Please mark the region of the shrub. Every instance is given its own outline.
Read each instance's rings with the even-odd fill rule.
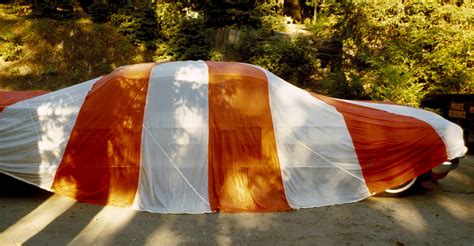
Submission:
[[[23,41],[21,36],[11,32],[6,32],[0,35],[0,57],[2,57],[4,61],[14,61],[19,59],[21,55],[22,51],[22,47]]]
[[[266,2],[257,4],[257,6],[251,10],[249,18],[251,23],[254,23],[255,26],[271,33],[277,31],[285,31],[286,27],[285,18],[278,14],[278,6],[276,2]]]
[[[165,39],[159,41],[159,47],[156,52],[155,60],[205,60],[209,59],[210,47],[207,41],[206,30],[201,20],[191,19],[181,21],[179,28],[177,28],[175,33],[171,35],[171,38],[167,40]]]
[[[158,25],[156,15],[154,9],[149,6],[130,6],[123,8],[119,9],[117,13],[112,14],[110,18],[111,22],[117,27],[119,32],[132,40],[132,42],[136,44],[143,43],[150,46],[153,46],[154,42],[158,36]]]
[[[221,51],[217,50],[211,50],[210,54],[209,55],[209,60],[216,61],[223,61],[225,60],[225,56]]]
[[[75,18],[76,16],[74,12],[74,6],[76,2],[75,0],[42,0],[38,1],[27,1],[32,3],[32,15],[35,17],[44,17],[53,19],[60,20]]]
[[[111,17],[111,15],[116,11],[113,7],[108,4],[102,3],[96,3],[87,7],[88,12],[94,22],[100,23],[104,23],[109,21]]]
[[[349,77],[341,71],[337,72],[329,73],[320,81],[321,85],[321,90],[334,97],[339,98],[355,99],[359,100],[364,99],[371,99],[367,95],[366,89],[364,87],[364,82],[362,78],[357,76],[353,76]]]
[[[330,8],[322,9],[317,24],[312,26],[316,36],[323,40],[341,39],[345,48],[342,54],[343,64],[340,73],[346,75],[348,83],[337,81],[333,87],[343,91],[348,91],[352,86],[362,83],[359,87],[373,99],[390,101],[414,106],[419,105],[420,99],[427,93],[474,93],[474,73],[472,67],[473,61],[471,51],[474,38],[474,31],[472,23],[473,4],[465,2],[453,3],[408,1],[404,2],[392,0],[373,3],[365,1],[330,3]],[[328,74],[325,79],[332,80],[334,75]],[[339,93],[334,88],[331,93]]]
[[[314,56],[315,52],[311,47],[307,38],[303,36],[292,37],[276,36],[265,36],[264,31],[261,30],[247,29],[242,35],[239,42],[235,45],[234,49],[240,56],[239,60],[261,66],[289,82],[301,87],[311,89],[315,86],[313,78],[311,76],[315,71],[317,64]]]
[[[7,43],[3,45],[0,44],[0,57],[2,57],[4,61],[14,61],[19,59],[21,55],[22,50],[21,46],[19,46],[13,43]]]
[[[284,18],[278,14],[278,4],[274,1],[214,1],[199,1],[195,8],[202,10],[206,25],[210,27],[222,27],[226,26],[251,27],[258,29],[262,28],[266,30],[275,31],[284,31]]]
[[[154,58],[155,61],[164,60],[196,60],[200,59],[205,60],[209,59],[210,49],[211,51],[210,45],[207,39],[207,33],[209,30],[206,25],[201,13],[194,11],[189,8],[183,8],[179,3],[173,4],[165,3],[158,6],[157,12],[158,24],[160,28],[160,36]]]
[[[416,83],[416,77],[411,73],[414,64],[403,64],[401,65],[388,65],[382,66],[375,72],[377,80],[373,85],[371,94],[371,98],[377,100],[387,100],[391,102],[394,102],[409,106],[418,107],[421,101],[427,93],[424,87],[425,83]]]
[[[185,8],[180,2],[175,3],[166,3],[158,4],[156,11],[157,24],[160,31],[160,38],[167,40],[171,39],[175,34],[178,30],[181,23],[183,19],[187,18]]]

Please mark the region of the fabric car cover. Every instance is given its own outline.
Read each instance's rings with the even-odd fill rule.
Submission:
[[[460,127],[433,113],[419,109],[396,105],[335,99],[307,92],[288,83],[260,67],[241,63],[189,61],[179,62],[141,64],[122,67],[108,75],[66,88],[21,101],[24,97],[4,93],[0,96],[7,106],[0,114],[0,172],[48,190],[89,203],[126,207],[138,210],[163,213],[206,213],[220,211],[279,211],[354,202],[406,182],[447,160],[464,155],[466,151]]]
[[[0,113],[7,106],[16,103],[16,102],[32,98],[47,93],[46,91],[0,91]]]

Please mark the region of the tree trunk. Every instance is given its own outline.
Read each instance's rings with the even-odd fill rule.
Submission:
[[[290,11],[289,11],[291,16],[293,20],[297,22],[301,22],[302,20],[301,11],[300,0],[290,0]]]
[[[316,24],[317,20],[318,8],[318,0],[313,0],[314,8],[313,23],[314,24]]]

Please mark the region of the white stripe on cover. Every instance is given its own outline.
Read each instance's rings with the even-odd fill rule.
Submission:
[[[151,73],[145,110],[141,149],[141,165],[138,191],[132,208],[151,212],[170,213],[196,213],[211,212],[208,200],[208,117],[209,113],[208,98],[208,67],[203,61],[192,61],[190,62],[174,62],[161,64],[154,67]]]
[[[93,84],[100,78],[97,78],[80,84],[46,94],[8,106],[0,115],[0,172],[14,177],[47,190],[50,190],[53,182],[56,171],[61,161],[71,132],[76,120],[81,107]]]
[[[468,149],[464,145],[462,128],[438,115],[429,111],[405,106],[389,104],[374,103],[346,100],[341,100],[346,102],[363,106],[401,115],[412,117],[425,122],[431,125],[442,139],[446,146],[448,159],[464,156]]]
[[[267,75],[269,82],[269,93],[271,110],[276,140],[286,197],[292,208],[314,207],[358,201],[367,198],[370,194],[364,180],[354,147],[349,133],[342,116],[335,108],[313,97],[309,93],[286,82],[274,75],[262,69]]]

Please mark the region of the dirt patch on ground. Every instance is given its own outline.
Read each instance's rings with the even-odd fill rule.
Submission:
[[[460,167],[438,183],[432,182],[425,182],[422,189],[409,197],[401,198],[381,198],[373,197],[361,202],[288,212],[274,213],[226,213],[191,215],[171,215],[132,211],[125,209],[84,204],[76,201],[26,186],[5,176],[0,177],[2,191],[0,195],[0,245],[22,244],[39,245],[62,244],[85,245],[90,243],[99,244],[131,244],[135,245],[152,244],[269,244],[339,244],[344,243],[360,245],[370,244],[379,245],[424,244],[443,245],[473,245],[474,238],[474,156],[462,160]]]

